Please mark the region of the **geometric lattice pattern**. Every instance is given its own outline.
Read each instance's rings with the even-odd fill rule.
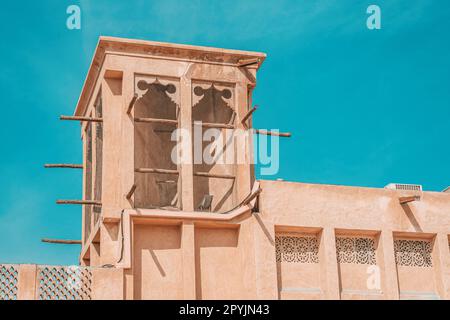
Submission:
[[[85,267],[72,266],[68,267],[56,266],[38,266],[38,300],[91,300],[91,290],[92,274],[90,269]]]
[[[276,262],[303,263],[318,263],[319,261],[318,255],[319,247],[318,241],[317,237],[313,236],[275,236],[276,252]]]
[[[373,238],[361,237],[336,237],[336,249],[337,259],[339,263],[360,264],[376,265],[376,255],[375,242]]]
[[[18,266],[12,265],[3,265],[3,263],[0,267],[0,300],[17,300],[18,284]]]
[[[396,264],[400,266],[419,267],[432,267],[432,245],[431,241],[423,240],[394,240],[394,248],[395,254]]]

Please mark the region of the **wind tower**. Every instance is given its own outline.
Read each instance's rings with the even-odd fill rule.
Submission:
[[[92,266],[131,266],[137,231],[130,226],[131,220],[146,224],[158,224],[169,216],[183,226],[182,218],[174,219],[175,214],[195,219],[229,213],[254,199],[254,173],[252,161],[252,134],[247,135],[243,142],[231,144],[224,140],[223,150],[216,150],[212,153],[233,151],[233,158],[246,160],[221,163],[206,163],[198,160],[210,143],[202,139],[205,130],[213,128],[222,132],[239,130],[250,133],[252,113],[257,109],[252,106],[252,91],[256,85],[256,72],[266,57],[263,53],[105,37],[100,37],[86,80],[73,116],[61,116],[62,120],[80,121],[83,146],[83,165],[47,165],[47,167],[83,168],[83,200],[58,200],[60,204],[82,204],[82,232],[80,264]],[[174,163],[173,152],[184,160]],[[200,141],[200,153],[195,153],[197,141]],[[184,134],[180,137],[173,134],[176,129]]]

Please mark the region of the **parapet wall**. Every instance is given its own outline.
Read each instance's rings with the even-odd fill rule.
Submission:
[[[267,265],[259,272],[265,279],[277,277],[276,286],[271,290],[277,290],[279,299],[450,299],[450,250],[449,245],[450,223],[450,197],[448,193],[395,190],[269,181],[261,181],[262,192],[259,203],[259,213],[254,216],[258,218],[261,231],[257,240],[257,257],[262,256],[257,265]],[[404,197],[417,197],[417,201],[401,204],[399,200]],[[271,263],[267,254],[276,251],[276,262]],[[267,287],[271,282],[264,281]]]
[[[124,210],[120,229],[103,222],[99,231],[99,265],[117,262],[115,268],[76,267],[22,265],[0,265],[0,299],[255,299],[450,299],[450,194],[446,193],[363,188],[270,181],[260,181],[261,192],[257,207],[241,207],[231,214],[135,209]],[[418,196],[417,200],[402,204],[400,198]],[[102,241],[109,236],[113,241]]]
[[[15,264],[0,264],[0,300],[103,300],[107,299],[118,300],[123,299],[123,270],[114,268],[101,268],[70,266],[58,266]]]

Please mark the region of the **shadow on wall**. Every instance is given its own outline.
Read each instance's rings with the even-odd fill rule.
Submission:
[[[401,206],[405,212],[406,215],[413,227],[416,232],[423,232],[423,231],[418,221],[415,217],[413,212],[408,204],[401,204]]]
[[[241,261],[238,248],[239,238],[239,228],[219,229],[205,229],[201,228],[196,230],[195,235],[195,264],[196,286],[196,299],[215,299],[217,290],[221,291],[217,296],[231,299],[236,296],[243,295],[240,291],[239,284],[243,282],[240,278],[242,274]],[[234,260],[234,264],[229,262]]]
[[[135,225],[134,229],[135,241],[135,247],[133,263],[134,273],[134,299],[181,299],[183,290],[182,285],[182,266],[181,243],[181,230],[180,226]],[[165,290],[161,290],[157,288],[165,288]]]

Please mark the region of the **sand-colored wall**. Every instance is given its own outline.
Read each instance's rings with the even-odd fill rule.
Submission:
[[[321,298],[348,299],[449,298],[450,280],[449,274],[450,260],[448,237],[450,230],[450,196],[444,193],[424,192],[418,193],[384,189],[364,188],[268,181],[261,181],[262,194],[260,198],[259,212],[260,225],[269,230],[267,237],[275,230],[274,234],[280,234],[286,230],[301,232],[305,230],[320,230],[320,242],[319,255],[319,263],[322,267],[319,275]],[[350,250],[343,248],[341,260],[336,249],[336,238],[353,238],[359,239],[373,238],[373,262],[365,263],[363,250],[356,249],[355,256],[362,256],[352,260]],[[431,249],[430,256],[431,266],[420,265],[423,257],[426,253],[416,251],[413,247],[409,248],[403,265],[396,265],[394,240],[407,240],[406,246],[419,241],[429,242]],[[413,195],[419,195],[422,199],[403,205],[399,204],[399,197]],[[297,292],[307,292],[310,284],[299,282]],[[370,287],[370,280],[379,275],[380,286]],[[304,267],[295,264],[289,268],[300,268],[306,272],[312,268],[309,264]],[[271,240],[267,238],[265,250],[271,250]],[[285,292],[281,289],[280,296],[290,294],[291,288]],[[286,267],[286,277],[293,275]],[[311,299],[316,294],[311,291]]]
[[[251,238],[251,224],[247,222],[237,226],[222,227],[218,226],[214,227],[196,227],[195,235],[196,299],[252,299],[255,294],[255,284],[253,272],[255,268],[254,262],[252,258],[253,254],[253,242]]]
[[[136,225],[134,229],[134,233],[135,237],[134,242],[133,260],[134,272],[134,299],[180,299],[183,297],[182,276],[182,270],[181,231],[180,226],[170,226]]]
[[[124,270],[119,268],[79,268],[75,266],[47,266],[27,264],[15,265],[6,265],[0,264],[0,272],[2,275],[2,292],[0,295],[0,300],[70,300],[122,300],[124,297]]]
[[[244,208],[228,215],[196,212],[178,212],[149,209],[125,210],[119,231],[101,229],[100,241],[115,232],[116,244],[104,253],[96,242],[91,244],[90,258],[103,261],[114,253],[115,268],[92,268],[92,299],[120,299],[450,299],[450,271],[449,228],[450,193],[419,192],[421,199],[402,206],[397,199],[411,192],[391,190],[282,182],[260,181],[262,190],[257,213]],[[23,265],[18,272],[18,299],[35,299],[37,275],[36,266]],[[123,234],[123,249],[119,245]],[[117,264],[119,251],[121,258]]]
[[[449,299],[450,280],[449,273],[450,259],[449,244],[450,222],[444,213],[450,209],[450,194],[420,192],[421,200],[407,204],[409,209],[399,204],[399,197],[412,193],[385,189],[362,188],[282,182],[261,181],[262,193],[259,200],[258,212],[243,211],[235,216],[193,212],[169,212],[150,210],[127,210],[129,231],[130,264],[123,264],[129,275],[126,281],[127,299],[154,298],[189,299]],[[416,249],[417,244],[429,249]]]

